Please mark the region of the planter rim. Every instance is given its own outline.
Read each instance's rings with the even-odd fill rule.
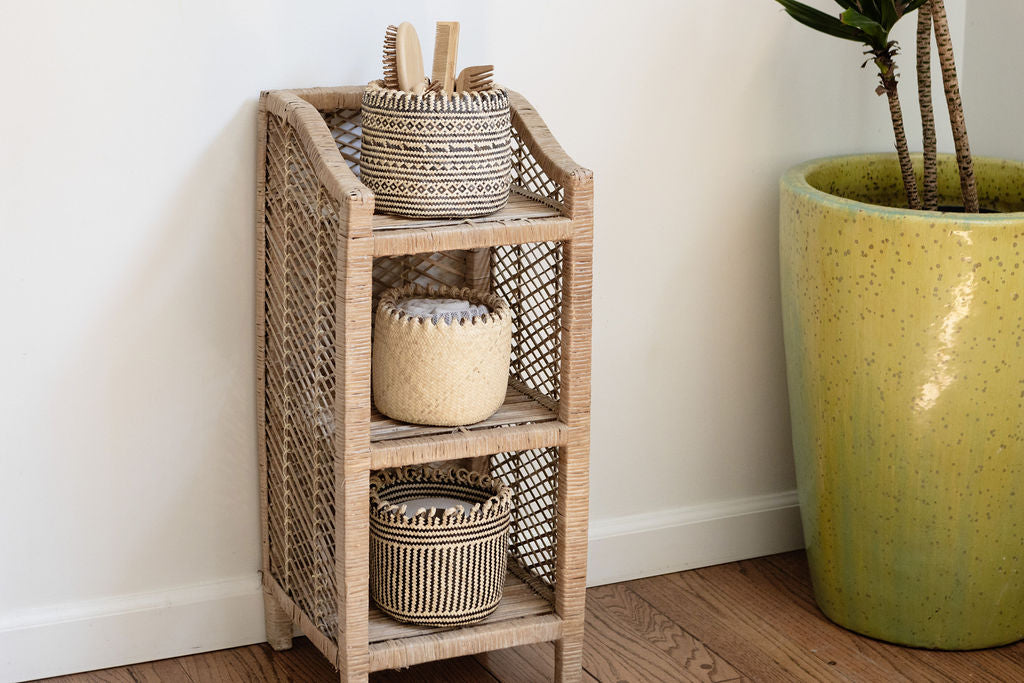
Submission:
[[[883,217],[923,216],[953,219],[961,223],[984,224],[1009,220],[1024,220],[1024,211],[1015,212],[977,213],[928,211],[897,207],[891,207],[868,203],[833,195],[813,187],[807,180],[807,175],[813,171],[833,163],[854,159],[865,161],[897,159],[897,155],[893,153],[864,153],[828,156],[804,162],[787,170],[782,177],[780,183],[783,188],[835,209],[863,212]],[[973,156],[976,162],[1016,166],[1024,180],[1024,162],[997,157]],[[939,159],[956,159],[952,154],[940,154]]]

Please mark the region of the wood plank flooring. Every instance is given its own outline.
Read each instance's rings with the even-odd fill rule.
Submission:
[[[896,681],[961,681],[1024,682],[1024,642],[997,649],[960,653],[938,652],[897,647],[852,634],[828,622],[814,605],[803,552],[796,552],[588,589],[584,680],[605,682],[696,681],[723,683],[730,681],[861,681],[870,683]],[[306,639],[297,638],[291,651],[275,652],[264,644],[51,679],[71,683],[150,683],[165,682],[204,683],[266,681],[336,681],[337,673]],[[376,683],[459,683],[467,682],[537,683],[552,679],[554,645],[546,643],[416,666],[406,670],[374,673],[369,679]]]

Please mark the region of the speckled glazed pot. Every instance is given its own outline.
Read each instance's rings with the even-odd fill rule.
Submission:
[[[1024,164],[990,159],[975,160],[982,206],[1004,212],[969,216],[895,208],[904,193],[894,155],[822,159],[792,169],[782,178],[780,250],[788,379],[800,501],[809,561],[817,602],[828,618],[854,631],[899,644],[941,649],[973,649],[1024,639]],[[955,161],[944,157],[939,175],[942,204],[960,203]]]

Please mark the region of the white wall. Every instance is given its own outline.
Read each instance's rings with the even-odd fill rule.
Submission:
[[[528,95],[570,153],[598,173],[592,479],[593,581],[608,581],[778,551],[799,545],[786,401],[776,262],[777,178],[787,166],[813,156],[892,148],[887,112],[856,45],[818,36],[788,20],[773,2],[463,2],[346,4],[326,1],[64,2],[4,4],[0,46],[7,96],[0,107],[0,306],[4,321],[0,344],[0,679],[49,675],[261,640],[253,375],[253,183],[255,102],[260,89],[367,82],[378,75],[383,26],[407,18],[417,25],[429,55],[433,19],[462,20],[461,63],[495,63],[499,81]],[[913,65],[905,57],[905,110],[914,111]],[[949,2],[951,19],[962,28],[966,2]],[[912,46],[912,25],[899,35]]]
[[[1024,63],[1024,45],[1020,38],[1020,27],[1024,25],[1024,3],[1004,0],[985,4],[980,10],[973,6],[968,16],[966,48],[970,57],[965,66],[963,92],[965,111],[972,150],[976,154],[1024,160],[1024,135],[1021,131],[1024,120],[1024,90],[1021,86],[1021,70]]]

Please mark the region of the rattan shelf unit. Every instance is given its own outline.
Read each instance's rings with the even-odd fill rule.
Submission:
[[[296,626],[338,667],[342,681],[363,681],[373,671],[542,641],[556,641],[555,680],[571,681],[581,677],[588,505],[593,178],[564,152],[525,98],[512,92],[513,196],[498,213],[472,220],[407,219],[374,214],[373,194],[359,182],[360,108],[363,86],[267,92],[260,97],[258,132],[257,220],[257,391],[265,604],[268,642],[276,649],[288,648]],[[501,477],[515,491],[507,585],[499,609],[482,622],[451,630],[400,624],[374,609],[368,598],[368,481],[372,470],[387,467],[457,459]],[[371,315],[376,297],[386,288],[411,282],[471,286],[500,293],[512,306],[516,322],[508,392],[503,406],[488,420],[463,428],[424,427],[395,422],[376,412],[370,399]]]

